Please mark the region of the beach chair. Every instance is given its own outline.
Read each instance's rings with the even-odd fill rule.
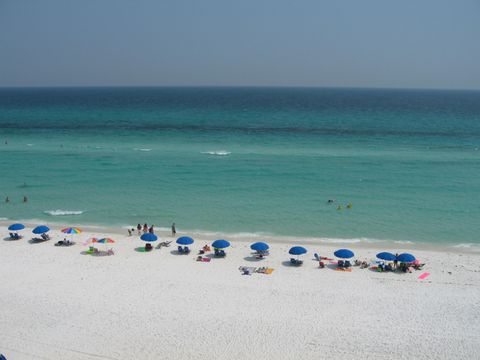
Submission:
[[[153,248],[152,244],[150,243],[146,243],[145,248],[146,251],[151,251]]]
[[[337,267],[340,268],[344,268],[344,262],[343,260],[339,260],[337,263]]]
[[[41,236],[42,239],[46,241],[49,240],[50,240],[50,238],[48,234],[44,233],[42,233]]]
[[[303,261],[302,260],[298,260],[294,258],[291,258],[290,261],[291,264],[297,266],[299,266],[303,264]]]
[[[225,251],[223,250],[215,249],[214,255],[217,257],[225,257],[226,255]]]
[[[107,250],[107,255],[114,255],[115,254],[113,248],[111,248]]]
[[[325,268],[325,265],[323,261],[319,261],[319,268]]]
[[[178,246],[177,250],[178,252],[183,254],[184,251],[182,246]]]
[[[191,250],[187,247],[189,246],[185,246],[183,252],[185,254],[189,254]]]
[[[344,264],[344,268],[350,268],[352,266],[349,260],[345,260]]]
[[[86,254],[95,254],[99,252],[100,251],[96,248],[92,246],[90,246],[88,250],[87,249]]]

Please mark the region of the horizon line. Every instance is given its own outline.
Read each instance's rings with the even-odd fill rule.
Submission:
[[[245,89],[249,88],[280,89],[339,89],[362,90],[401,90],[424,91],[480,91],[480,88],[451,88],[407,87],[395,87],[355,86],[325,86],[303,85],[15,85],[11,86],[0,86],[0,90],[11,89],[54,89],[93,88],[221,88],[228,89],[241,88]]]

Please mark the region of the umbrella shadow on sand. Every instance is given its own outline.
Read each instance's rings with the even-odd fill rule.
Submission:
[[[94,252],[94,253],[87,251],[81,251],[80,254],[83,255],[89,255],[94,257],[98,257],[109,256],[108,252],[107,251],[99,250],[98,252]]]
[[[23,238],[15,239],[12,238],[8,236],[6,237],[4,237],[3,240],[6,241],[17,241],[22,239]]]
[[[169,252],[173,255],[188,255],[192,254],[192,250],[191,249],[189,253],[181,252],[177,251],[179,250],[172,250]]]
[[[282,265],[286,267],[290,267],[297,268],[302,266],[292,264],[289,260],[286,260],[282,262]]]
[[[49,240],[45,240],[40,238],[31,238],[33,239],[29,239],[28,242],[30,244],[38,244],[43,243]]]
[[[137,247],[133,250],[137,252],[144,253],[151,252],[151,250],[146,250],[145,246],[141,246]]]
[[[262,258],[258,258],[255,256],[246,256],[248,257],[244,257],[244,260],[251,262],[259,262],[264,260],[265,258],[266,257]]]

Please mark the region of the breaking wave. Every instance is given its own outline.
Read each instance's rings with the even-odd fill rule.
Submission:
[[[231,154],[231,152],[224,150],[219,150],[215,151],[210,151],[202,152],[202,154],[212,155],[217,156],[226,156]]]
[[[44,213],[49,215],[52,216],[58,216],[75,215],[79,215],[83,214],[83,211],[66,210],[62,210],[58,209],[56,210],[52,210],[44,211]]]

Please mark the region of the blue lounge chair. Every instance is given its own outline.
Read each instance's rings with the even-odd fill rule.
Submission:
[[[183,251],[185,255],[186,254],[189,254],[190,252],[190,248],[189,250],[188,246],[185,246]]]
[[[225,257],[226,255],[225,251],[223,250],[215,249],[215,253],[214,253],[216,257]]]
[[[291,264],[297,266],[299,266],[303,264],[303,261],[302,260],[298,260],[294,258],[291,258],[290,261]]]

